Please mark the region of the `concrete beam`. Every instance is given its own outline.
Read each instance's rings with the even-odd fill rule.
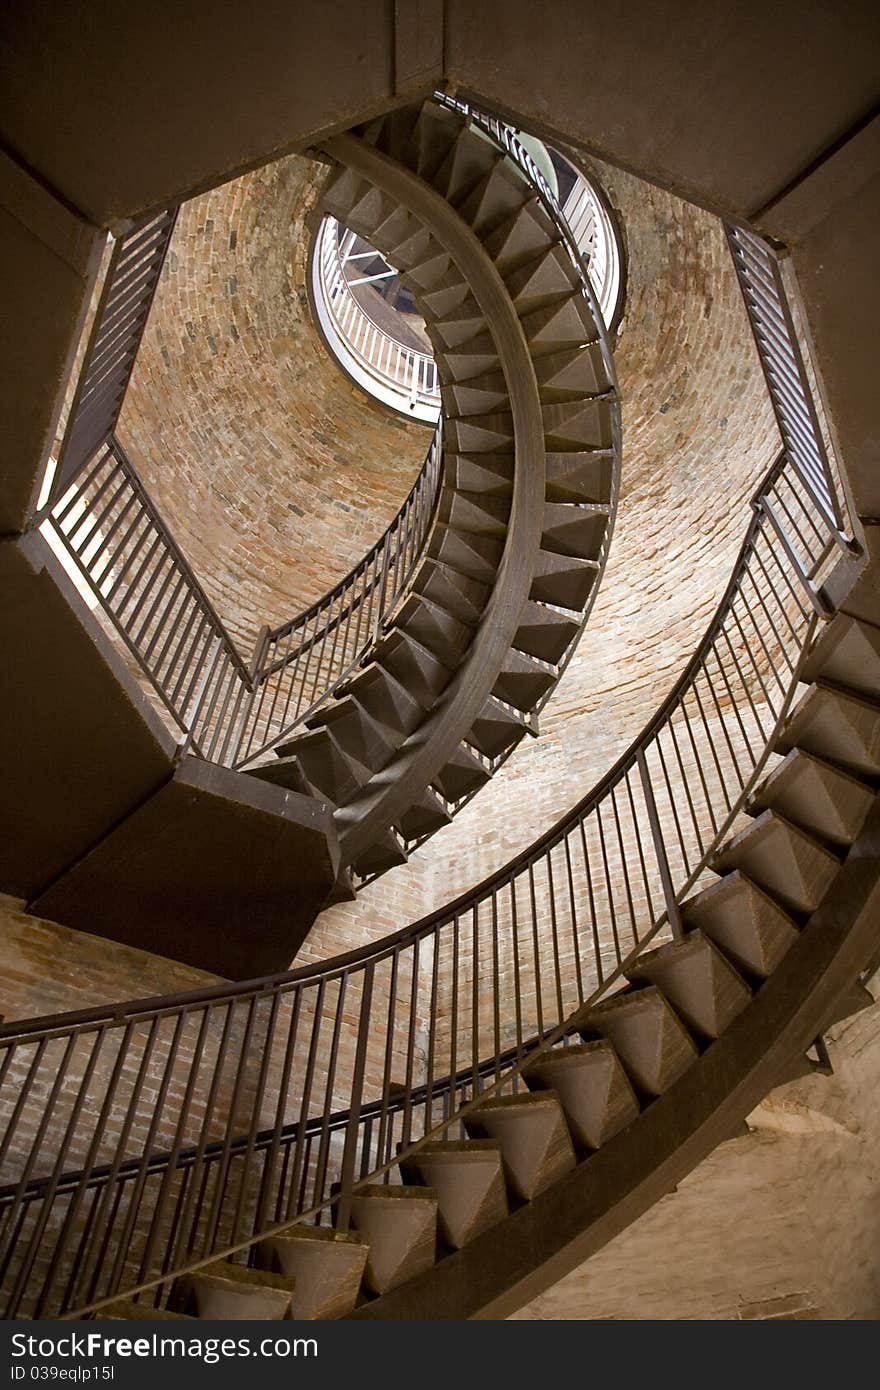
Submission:
[[[0,262],[3,266],[0,313],[4,331],[0,337],[0,417],[4,421],[0,442],[0,535],[23,531],[36,499],[53,440],[68,378],[99,265],[104,236],[62,202],[10,158],[0,152]]]
[[[538,6],[531,0],[449,0],[446,25],[446,80],[529,127],[574,144],[720,214],[746,219],[805,169],[870,110],[877,100],[880,51],[880,12],[872,0],[843,0],[837,5],[789,0],[770,5],[754,0],[652,0],[633,4],[612,0],[597,6],[566,0]]]
[[[442,77],[443,11],[441,0],[338,0],[326,5],[257,0],[244,7],[235,0],[156,0],[148,6],[119,5],[118,0],[75,0],[62,6],[35,6],[31,0],[8,0],[0,24],[0,67],[4,74],[0,104],[1,138],[90,219],[103,226],[177,201],[373,115],[422,90],[428,91]]]
[[[880,396],[876,356],[877,327],[880,316],[880,118],[875,118],[758,217],[759,229],[789,244],[827,415],[857,514],[868,521],[880,519]]]
[[[26,899],[40,890],[171,776],[177,746],[40,535],[33,532],[24,538],[0,542],[0,645],[4,654],[0,669],[0,768],[0,891]]]
[[[51,920],[179,961],[227,978],[246,979],[286,971],[335,883],[339,856],[330,807],[325,803],[188,756],[160,788],[31,903],[28,910]]]

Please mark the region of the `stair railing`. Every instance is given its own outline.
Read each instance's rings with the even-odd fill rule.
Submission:
[[[347,1223],[358,1185],[390,1178],[399,1157],[433,1138],[458,1134],[467,1112],[496,1089],[517,1089],[527,1059],[571,1035],[583,1010],[615,986],[644,947],[678,934],[682,901],[703,882],[721,840],[734,828],[768,762],[795,693],[801,663],[819,619],[762,503],[789,488],[799,508],[802,543],[816,561],[824,543],[824,519],[784,455],[757,493],[744,542],[716,616],[672,692],[638,739],[586,798],[531,848],[456,902],[385,939],[321,965],[254,982],[16,1024],[0,1030],[0,1102],[11,1116],[0,1146],[7,1184],[0,1192],[0,1264],[8,1293],[4,1316],[74,1314],[126,1290],[151,1289],[160,1302],[172,1274],[233,1250],[246,1251],[266,1233],[303,1221]]]
[[[310,252],[309,281],[315,315],[334,355],[356,383],[401,414],[433,423],[438,419],[441,407],[440,384],[433,355],[408,346],[373,320],[355,296],[345,273],[341,229],[335,218],[325,216]],[[349,232],[343,232],[347,239],[354,235]]]
[[[119,637],[140,674],[181,733],[184,750],[234,768],[244,768],[282,742],[326,703],[362,660],[411,581],[434,520],[442,473],[442,441],[439,426],[414,487],[385,533],[357,565],[322,598],[287,623],[262,631],[250,662],[241,655],[115,433],[126,388],[176,220],[176,208],[127,230],[114,249],[86,354],[49,503],[36,519],[51,527]],[[514,161],[534,186],[557,224],[596,317],[599,313],[586,262],[550,187],[510,126],[442,95],[437,97],[469,117]],[[577,645],[574,639],[554,672],[560,676]],[[598,567],[605,564],[616,498]],[[484,760],[493,774],[507,755]],[[449,804],[450,814],[458,813],[471,797]],[[593,598],[581,613],[581,628],[587,622]],[[603,335],[602,351],[611,356]]]
[[[848,554],[857,549],[847,522],[842,483],[834,468],[821,427],[816,404],[784,282],[780,257],[770,243],[746,228],[725,223],[725,230],[778,426],[794,472],[826,524],[828,550],[836,546]],[[767,500],[768,514],[782,540],[789,532],[787,517]],[[812,569],[804,567],[801,578],[821,612],[821,605]],[[799,563],[796,545],[791,556]]]

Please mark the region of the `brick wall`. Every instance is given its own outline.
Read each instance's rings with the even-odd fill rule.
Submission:
[[[352,386],[329,357],[311,321],[305,289],[308,236],[304,225],[326,173],[323,165],[293,155],[222,186],[182,207],[120,423],[120,435],[183,549],[231,631],[247,651],[262,623],[279,624],[319,597],[353,566],[385,529],[409,491],[427,452],[432,429],[402,420]]]

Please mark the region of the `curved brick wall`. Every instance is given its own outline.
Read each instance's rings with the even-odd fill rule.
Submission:
[[[311,321],[305,289],[308,236],[303,222],[315,203],[326,170],[314,161],[293,155],[218,188],[183,206],[120,422],[120,435],[229,629],[248,651],[261,624],[276,625],[318,598],[353,566],[385,529],[411,487],[430,443],[431,429],[396,418],[351,385],[331,360]]]

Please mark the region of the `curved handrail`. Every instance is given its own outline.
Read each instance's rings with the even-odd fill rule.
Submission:
[[[267,1233],[337,1207],[337,1221],[347,1224],[351,1196],[360,1184],[388,1174],[398,1155],[459,1124],[469,1108],[500,1085],[514,1085],[528,1054],[564,1038],[580,1011],[618,980],[635,954],[679,925],[680,902],[698,880],[756,784],[793,697],[800,663],[817,618],[769,518],[768,505],[811,507],[784,460],[779,460],[760,489],[734,573],[712,622],[685,670],[649,725],[594,789],[532,847],[456,902],[383,939],[324,963],[267,979],[7,1026],[0,1033],[0,1075],[25,1075],[24,1095],[51,1064],[56,1081],[40,1146],[53,1131],[55,1165],[38,1197],[29,1184],[38,1175],[40,1153],[33,1154],[12,1194],[0,1199],[14,1278],[10,1306],[22,1307],[42,1235],[38,1222],[54,1208],[65,1232],[57,1268],[74,1255],[62,1308],[91,1303],[123,1286],[157,1286],[174,1271],[247,1246]],[[78,1048],[93,1085],[102,1048],[113,1073],[99,1087],[107,1113],[120,1103],[119,1071],[150,1078],[157,1102],[130,1095],[126,1112],[150,1117],[150,1134],[134,1155],[120,1139],[103,1184],[92,1185],[99,1151],[93,1138],[74,1182],[68,1157],[86,1140],[64,1083]],[[155,1141],[177,1064],[181,1065],[174,1140],[163,1168],[156,1168]],[[136,1262],[102,1271],[93,1259],[112,1230]],[[169,1247],[163,1224],[173,1197],[183,1224]],[[37,1290],[41,1309],[52,1307],[61,1293],[56,1276]],[[208,1096],[212,1113],[192,1129],[195,1093]],[[234,1065],[228,1062],[230,1035],[244,1034]],[[6,1136],[10,1144],[26,1107],[24,1101]]]
[[[438,422],[424,463],[413,487],[386,531],[349,573],[310,607],[292,619],[262,634],[254,659],[254,694],[246,725],[238,739],[231,765],[240,768],[264,754],[331,698],[342,681],[357,667],[411,581],[435,519],[442,474],[442,424]]]
[[[330,350],[356,384],[407,418],[414,418],[433,423],[440,417],[441,399],[436,364],[431,351],[420,351],[406,345],[380,325],[354,295],[343,269],[338,222],[330,216],[324,218],[312,243],[309,262],[310,299],[318,322]]]

